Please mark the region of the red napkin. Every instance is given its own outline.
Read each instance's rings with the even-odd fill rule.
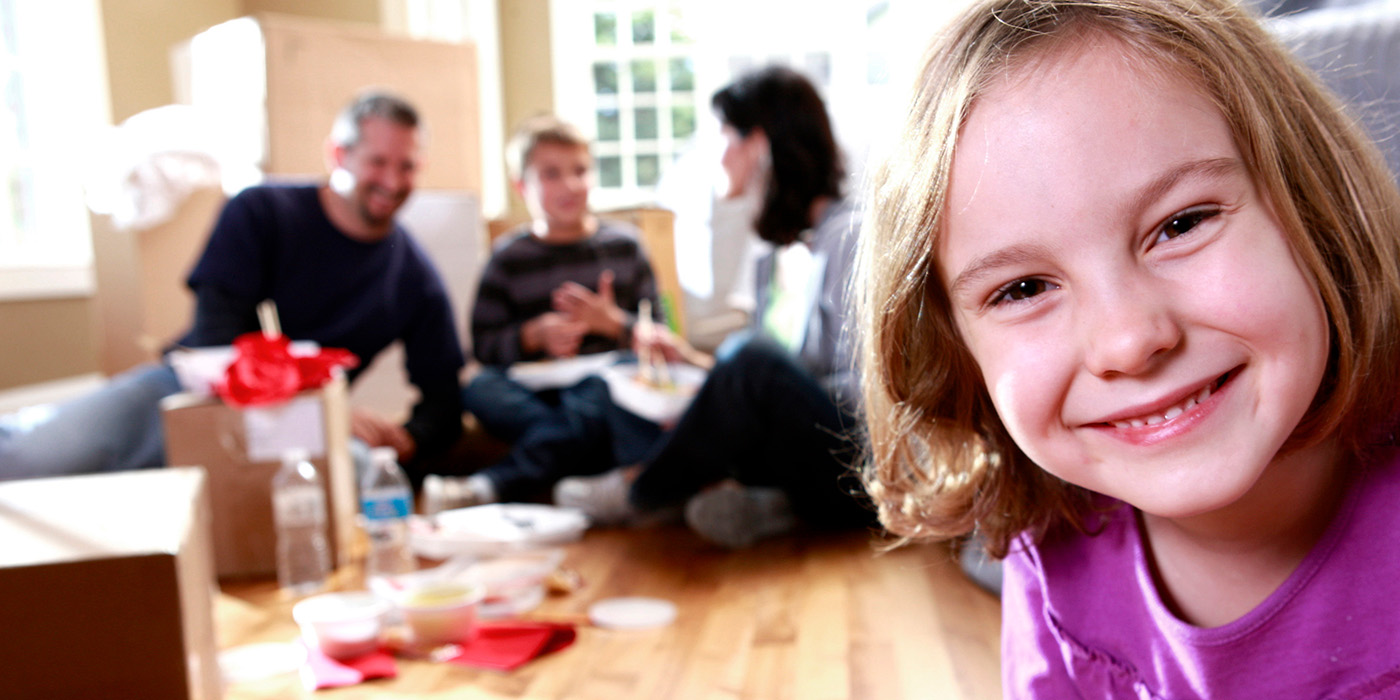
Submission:
[[[394,657],[383,649],[349,660],[338,660],[328,657],[318,649],[302,642],[307,649],[307,660],[301,668],[301,676],[304,687],[309,690],[347,686],[378,678],[391,678],[397,676],[397,665]]]
[[[453,663],[475,667],[506,671],[514,670],[532,659],[561,650],[571,645],[576,637],[575,627],[571,624],[539,622],[512,621],[479,624],[471,642],[460,645],[461,653],[447,660]]]
[[[317,388],[328,382],[337,367],[352,368],[359,364],[355,354],[340,348],[321,348],[315,356],[293,356],[290,352],[290,339],[283,335],[270,336],[259,331],[238,336],[233,343],[235,357],[226,369],[223,380],[215,383],[214,390],[226,403],[239,408],[280,403],[292,398],[299,391]]]

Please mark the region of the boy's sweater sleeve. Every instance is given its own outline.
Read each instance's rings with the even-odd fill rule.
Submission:
[[[485,365],[506,366],[524,359],[520,344],[521,328],[524,321],[513,310],[509,293],[510,280],[498,261],[494,256],[487,264],[482,274],[471,317],[472,351],[476,359]]]

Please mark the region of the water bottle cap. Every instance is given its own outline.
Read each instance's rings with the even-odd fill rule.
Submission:
[[[283,463],[297,463],[309,460],[309,453],[307,449],[298,447],[292,447],[284,450],[282,454],[282,459]]]
[[[389,462],[397,463],[397,451],[392,447],[383,446],[385,447],[375,447],[370,450],[371,462],[377,464]]]

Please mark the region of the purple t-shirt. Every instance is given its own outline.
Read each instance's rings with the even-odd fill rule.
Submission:
[[[1391,545],[1400,529],[1400,466],[1393,451],[1357,475],[1329,529],[1289,578],[1261,604],[1234,622],[1206,629],[1183,622],[1165,607],[1152,580],[1137,519],[1126,505],[1109,513],[1104,531],[1094,537],[1067,534],[1028,548],[1014,547],[1004,566],[1002,647],[1004,696],[1008,698],[1348,698],[1400,698],[1400,549]]]

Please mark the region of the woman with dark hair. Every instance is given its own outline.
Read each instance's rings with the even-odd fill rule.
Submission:
[[[713,366],[703,387],[673,430],[662,435],[653,453],[639,464],[597,476],[564,479],[555,487],[555,503],[582,509],[599,524],[632,524],[681,508],[690,527],[713,543],[736,548],[804,526],[828,529],[867,526],[876,521],[851,467],[857,455],[854,429],[857,388],[852,358],[853,340],[846,333],[848,281],[860,219],[841,191],[845,172],[822,99],[809,81],[792,70],[775,67],[749,74],[715,94],[712,103],[722,123],[726,146],[722,159],[732,197],[761,188],[763,206],[754,223],[759,236],[775,246],[757,263],[756,307],[750,328],[725,341],[713,360],[666,332],[636,338],[640,351],[660,351],[670,360]]]

